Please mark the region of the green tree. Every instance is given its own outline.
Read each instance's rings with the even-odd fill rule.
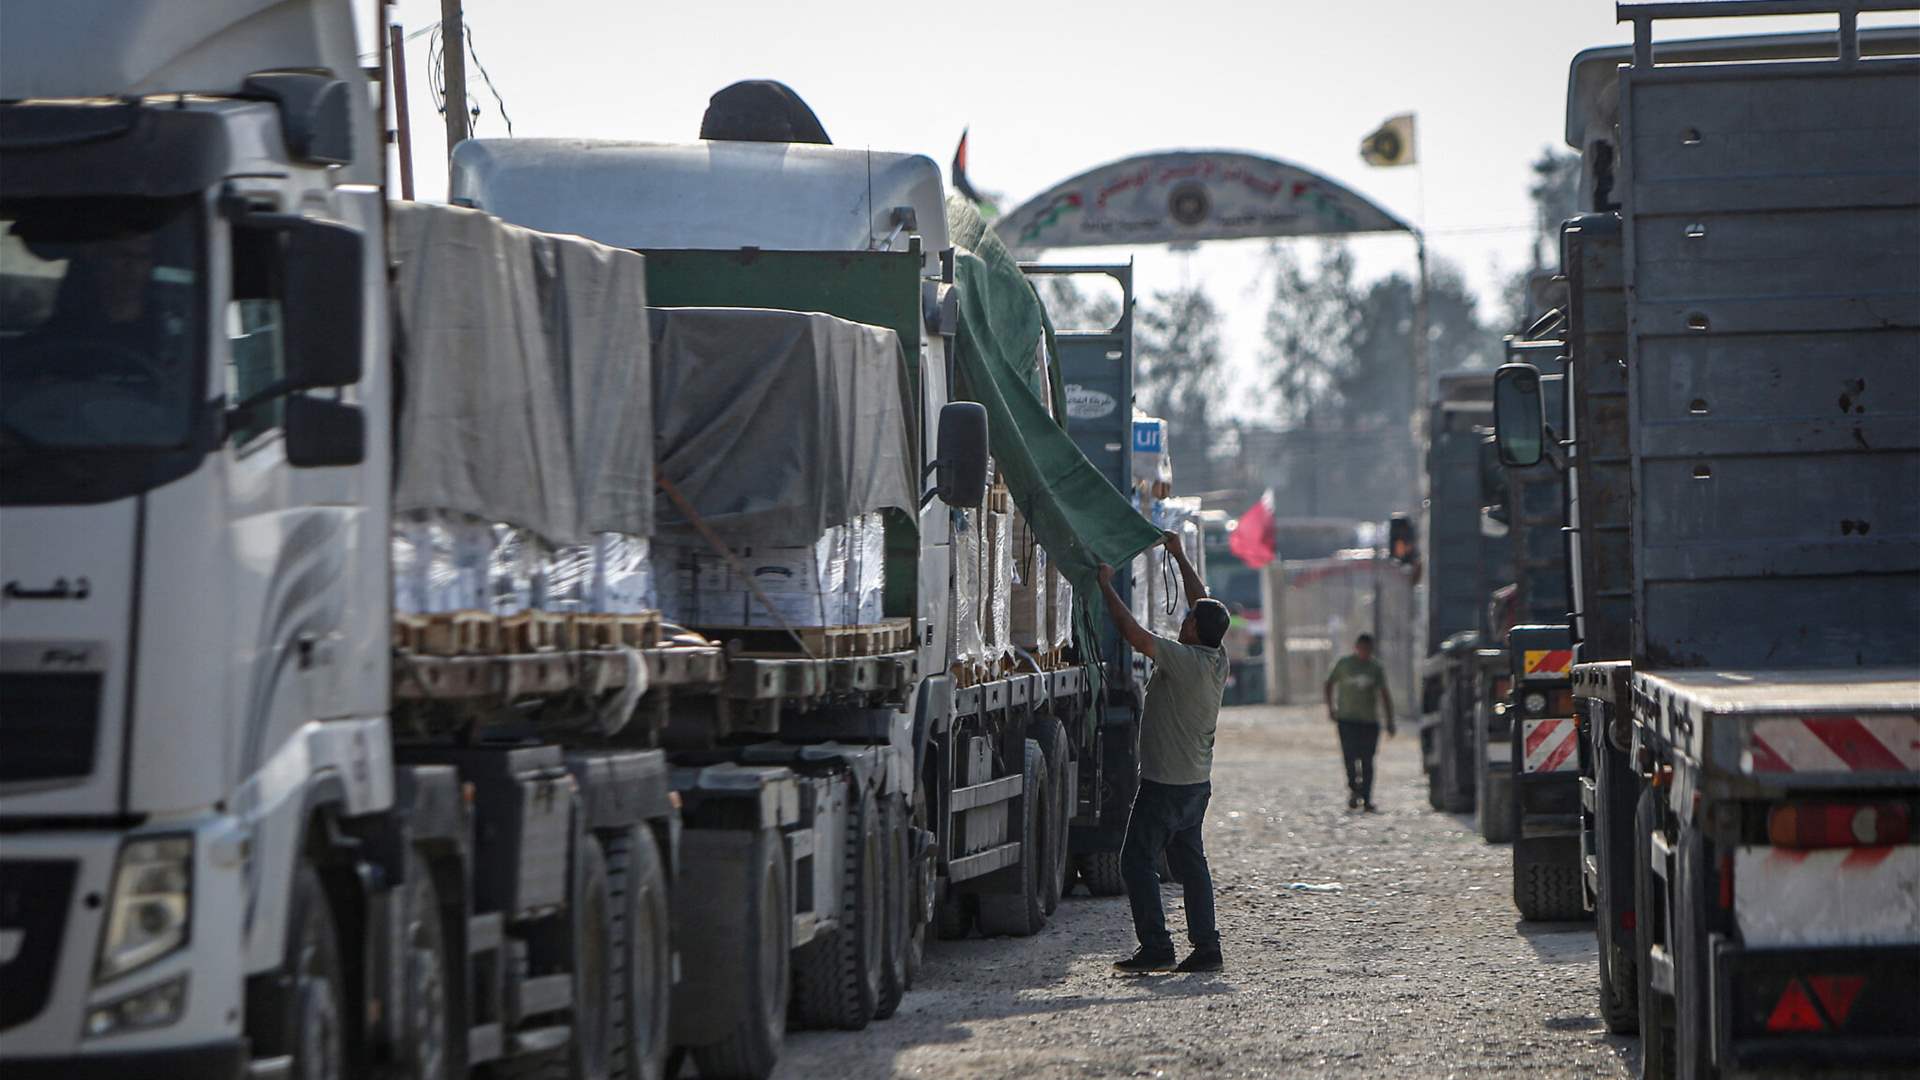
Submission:
[[[1144,411],[1172,422],[1176,434],[1184,428],[1204,426],[1216,414],[1225,383],[1220,311],[1201,287],[1193,286],[1159,293],[1136,307],[1135,338],[1135,403]]]
[[[1310,269],[1291,245],[1275,244],[1270,249],[1272,284],[1265,326],[1263,358],[1274,397],[1270,413],[1284,425],[1303,423],[1338,404],[1340,378],[1353,365],[1354,343],[1361,330],[1360,294],[1354,280],[1354,259],[1346,245],[1337,241],[1324,244]]]

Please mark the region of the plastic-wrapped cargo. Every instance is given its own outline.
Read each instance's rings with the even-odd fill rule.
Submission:
[[[443,513],[525,529],[550,548],[589,544],[606,531],[644,538],[653,532],[654,410],[643,257],[576,237],[534,232],[469,209],[405,201],[391,205],[396,316],[409,347],[399,352],[407,389],[399,416],[395,511]]]
[[[390,213],[396,261],[395,315],[409,347],[399,352],[407,391],[398,417],[393,550],[394,609],[403,615],[473,611],[509,615],[535,608],[556,612],[639,612],[651,607],[653,591],[645,538],[653,527],[654,421],[643,258],[632,252],[510,225],[478,211],[420,203],[396,203]]]
[[[1048,605],[1052,644],[1055,649],[1063,648],[1072,643],[1075,600],[1073,587],[1065,575],[1061,573],[1057,565],[1049,565],[1048,572],[1051,582],[1051,595]]]
[[[988,564],[990,575],[987,591],[987,625],[983,627],[987,640],[987,652],[989,660],[998,660],[1012,654],[1011,613],[1013,573],[1012,560],[1013,555],[1011,513],[989,511],[984,515],[987,519],[986,539],[990,546]]]
[[[1011,640],[1015,648],[1031,651],[1051,647],[1051,628],[1049,618],[1050,581],[1046,553],[1017,512],[1014,516],[1011,621]]]
[[[987,546],[983,541],[982,531],[986,514],[985,510],[955,510],[951,513],[952,550],[955,584],[951,600],[955,630],[954,652],[961,660],[971,662],[984,661],[987,657],[987,647],[983,624],[984,588],[989,576],[986,568]]]
[[[716,551],[704,538],[664,537],[653,543],[653,562],[659,573],[655,583],[661,612],[671,623],[706,628],[767,628],[871,624],[881,621],[885,587],[884,524],[876,513],[828,529],[811,545],[735,545],[728,548],[731,558]]]

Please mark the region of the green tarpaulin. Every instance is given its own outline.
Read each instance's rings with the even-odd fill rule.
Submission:
[[[1010,254],[964,199],[954,196],[948,200],[949,235],[955,245],[960,327],[957,337],[958,397],[979,402],[988,410],[991,451],[1016,505],[1051,559],[1087,603],[1097,594],[1096,567],[1103,562],[1124,570],[1133,557],[1158,541],[1160,533],[1083,455],[1060,424],[1048,414],[1043,395],[1053,397],[1055,415],[1065,415],[1058,363],[1050,363],[1051,386],[1038,387],[1036,356],[1043,340],[1052,354],[1051,332],[1038,296]]]

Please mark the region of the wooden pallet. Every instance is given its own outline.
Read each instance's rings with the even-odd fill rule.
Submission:
[[[511,654],[524,654],[551,651],[563,648],[563,638],[567,637],[568,616],[541,611],[529,610],[500,619],[502,651]]]
[[[657,646],[661,638],[661,618],[658,612],[649,611],[629,614],[577,614],[570,617],[571,647],[578,649],[600,649],[617,647],[650,648]]]
[[[499,650],[499,620],[489,613],[474,611],[420,615],[397,615],[394,620],[393,641],[402,648],[419,655],[439,656],[483,655]]]
[[[739,654],[771,657],[809,655],[817,659],[833,659],[880,655],[911,650],[915,641],[911,619],[890,619],[876,624],[822,627],[817,626],[795,627],[791,633],[784,629],[764,627],[702,626],[693,629],[710,639],[739,643]]]

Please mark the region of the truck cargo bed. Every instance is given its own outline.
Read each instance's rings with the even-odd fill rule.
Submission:
[[[1773,788],[1816,786],[1920,787],[1920,671],[1906,667],[1831,670],[1718,670],[1639,672],[1633,678],[1634,719],[1643,739],[1672,747],[1677,759],[1711,774],[1721,774]]]

